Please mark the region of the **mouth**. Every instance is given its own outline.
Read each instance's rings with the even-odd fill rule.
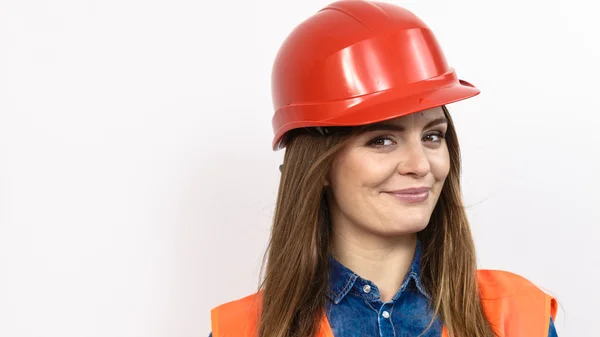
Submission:
[[[398,200],[403,202],[410,203],[420,203],[426,201],[429,197],[431,188],[427,187],[419,187],[415,188],[411,188],[400,190],[384,192],[384,193],[388,194]]]

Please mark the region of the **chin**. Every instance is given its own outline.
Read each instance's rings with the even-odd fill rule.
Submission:
[[[425,216],[421,216],[407,217],[405,216],[394,219],[389,222],[389,224],[383,228],[389,228],[391,233],[389,234],[399,235],[416,233],[421,231],[426,228],[429,223],[430,216],[429,214]]]

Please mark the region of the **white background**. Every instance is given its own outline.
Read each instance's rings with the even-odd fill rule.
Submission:
[[[5,337],[168,337],[207,336],[210,330],[209,309],[252,292],[258,284],[258,273],[270,226],[283,152],[271,152],[270,70],[276,50],[292,28],[329,2],[320,1],[63,0],[0,0],[0,336]],[[457,75],[482,89],[480,96],[448,106],[456,121],[464,156],[464,191],[482,268],[506,269],[523,275],[558,298],[561,304],[557,325],[561,336],[597,336],[600,295],[600,212],[600,175],[599,24],[594,1],[527,1],[434,0],[398,2],[417,14],[433,29]]]

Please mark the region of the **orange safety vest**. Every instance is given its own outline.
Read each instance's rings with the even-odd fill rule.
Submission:
[[[499,337],[547,337],[551,317],[555,319],[557,311],[557,303],[555,299],[542,291],[530,282],[518,275],[503,271],[485,270],[478,270],[478,280],[483,308],[492,327]],[[260,311],[260,300],[262,292],[241,299],[224,304],[211,310],[212,332],[213,337],[256,337],[258,320]],[[334,337],[327,318],[323,315],[321,326],[315,337]],[[449,337],[445,327],[442,333],[442,337]]]

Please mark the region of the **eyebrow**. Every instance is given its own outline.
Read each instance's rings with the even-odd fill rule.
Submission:
[[[383,122],[367,125],[360,129],[360,132],[363,133],[374,131],[392,131],[401,132],[405,131],[405,127],[401,125],[389,123],[390,122]],[[449,124],[448,118],[442,117],[433,120],[429,122],[425,125],[423,129],[427,129],[440,124]]]

